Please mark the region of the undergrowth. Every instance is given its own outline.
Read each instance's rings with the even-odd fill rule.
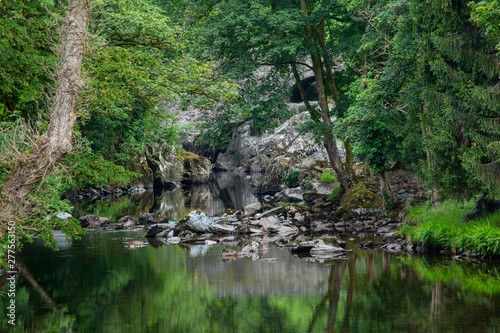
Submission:
[[[429,246],[446,249],[455,249],[461,251],[465,251],[470,250],[482,255],[500,255],[500,213],[491,214],[480,219],[468,222],[462,222],[464,215],[470,211],[474,205],[473,201],[464,204],[453,202],[445,202],[434,208],[429,208],[425,206],[412,208],[407,216],[406,225],[398,232],[414,242]]]

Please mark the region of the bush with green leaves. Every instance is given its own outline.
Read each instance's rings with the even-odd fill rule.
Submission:
[[[322,173],[319,178],[322,180],[329,182],[337,182],[336,176],[329,171],[325,170],[323,170]]]
[[[286,185],[292,188],[300,186],[299,185],[299,176],[300,174],[298,170],[293,169],[286,175],[285,179]]]

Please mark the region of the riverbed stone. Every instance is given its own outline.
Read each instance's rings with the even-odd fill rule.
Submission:
[[[162,223],[166,223],[168,222],[168,218],[167,217],[160,214],[152,213],[140,213],[138,218],[140,224],[151,224]]]
[[[91,229],[98,228],[102,227],[110,223],[110,222],[109,218],[96,215],[84,215],[79,218],[80,223],[83,228]]]
[[[154,225],[151,229],[150,228],[145,236],[146,238],[159,237],[167,237],[168,233],[171,231],[170,228],[166,228],[159,226]]]
[[[194,211],[190,213],[186,217],[179,221],[179,222],[174,229],[176,235],[183,231],[188,231],[196,233],[207,233],[211,231],[210,228],[215,222],[210,218],[202,211]]]
[[[262,205],[258,202],[250,204],[246,206],[245,206],[244,210],[245,216],[252,216],[256,214],[256,212],[260,211],[262,209]]]

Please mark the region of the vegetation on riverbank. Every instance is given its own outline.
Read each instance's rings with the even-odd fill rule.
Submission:
[[[406,218],[406,225],[401,228],[400,233],[412,241],[426,246],[460,252],[471,251],[483,255],[500,255],[500,213],[488,215],[480,219],[469,222],[463,222],[462,220],[465,214],[469,212],[474,205],[474,202],[461,203],[446,201],[433,208],[427,206],[423,206],[411,208]]]

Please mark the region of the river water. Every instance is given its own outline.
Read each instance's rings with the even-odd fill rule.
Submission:
[[[344,259],[319,262],[307,257],[296,257],[286,248],[277,247],[270,238],[270,250],[257,260],[242,258],[224,262],[220,256],[223,249],[240,250],[247,239],[230,239],[213,246],[192,244],[166,245],[162,242],[146,241],[145,246],[133,249],[127,246],[134,241],[145,241],[144,231],[90,231],[87,235],[71,244],[61,242],[59,251],[54,252],[38,240],[26,246],[17,259],[23,265],[23,274],[17,277],[16,296],[17,325],[11,328],[3,321],[0,331],[57,332],[353,332],[500,332],[500,264],[492,262],[460,262],[445,258],[405,255],[397,256],[381,250],[362,250],[354,246],[358,240],[345,239],[352,250]],[[95,213],[114,218],[128,214],[135,215],[142,211],[160,212],[173,219],[180,218],[193,209],[203,209],[209,214],[219,213],[226,208],[239,208],[256,200],[245,177],[221,173],[209,186],[187,188],[183,191],[150,193],[139,196],[80,205],[76,210]],[[8,297],[0,299],[2,313],[6,309]]]

